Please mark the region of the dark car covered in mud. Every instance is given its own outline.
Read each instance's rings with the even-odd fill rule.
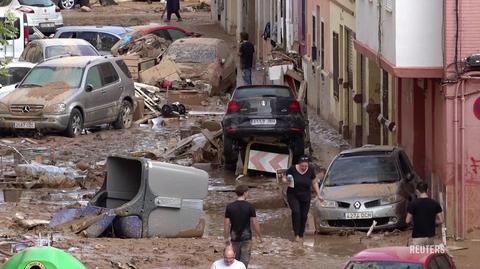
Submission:
[[[80,135],[85,127],[90,127],[111,122],[117,128],[128,128],[132,125],[134,106],[134,84],[126,65],[120,58],[95,56],[77,56],[75,57],[60,57],[46,61],[35,66],[26,76],[14,91],[0,99],[0,129],[7,130],[30,130],[63,132],[66,136],[73,137]]]
[[[228,169],[234,169],[238,158],[238,152],[245,147],[248,142],[260,138],[266,139],[270,142],[279,142],[290,146],[293,156],[293,162],[296,162],[300,156],[304,154],[308,137],[308,123],[305,104],[297,101],[295,94],[290,88],[285,86],[265,85],[259,85],[257,86],[246,86],[238,87],[234,92],[230,101],[227,105],[227,111],[222,121],[224,137],[224,151],[225,167]]]
[[[387,229],[400,228],[405,226],[406,207],[408,202],[415,198],[415,185],[418,179],[406,154],[402,149],[396,147],[367,145],[360,148],[343,151],[332,161],[320,186],[320,192],[321,196],[319,202],[315,204],[313,211],[317,232],[326,232],[347,229],[367,230],[375,223],[375,229]]]

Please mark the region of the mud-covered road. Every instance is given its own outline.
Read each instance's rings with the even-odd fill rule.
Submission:
[[[49,220],[53,214],[64,207],[85,205],[102,183],[105,157],[113,154],[129,155],[148,152],[150,156],[161,157],[169,147],[174,146],[182,137],[186,129],[200,126],[202,121],[210,120],[219,121],[220,117],[209,117],[205,116],[178,121],[171,120],[164,126],[154,128],[145,125],[127,130],[112,130],[104,129],[88,133],[75,139],[51,135],[40,137],[30,137],[29,141],[22,137],[2,137],[0,144],[23,145],[27,147],[43,147],[51,150],[51,157],[56,165],[74,168],[83,175],[82,183],[71,186],[25,190],[20,196],[20,201],[0,203],[0,249],[7,253],[11,247],[23,242],[30,243],[38,241],[39,236],[52,235],[53,245],[71,253],[91,268],[208,268],[212,261],[221,258],[223,243],[222,237],[223,212],[226,204],[236,198],[232,190],[240,181],[252,187],[250,192],[251,202],[258,208],[258,216],[265,238],[263,242],[254,244],[250,268],[342,268],[350,256],[364,248],[407,244],[410,231],[392,231],[375,233],[369,238],[362,232],[334,235],[308,235],[303,245],[291,242],[292,236],[289,210],[285,207],[280,191],[273,177],[266,175],[236,179],[234,175],[215,166],[201,165],[210,175],[209,194],[204,205],[207,223],[206,233],[202,239],[124,239],[104,238],[90,239],[66,232],[54,231],[43,226],[27,229],[16,222],[15,216],[18,212],[30,219]],[[63,11],[66,25],[83,25],[102,24],[127,26],[159,22],[162,6],[158,1],[150,5],[144,2],[130,2],[111,7],[94,6],[92,12],[84,13],[77,10]],[[318,166],[326,167],[332,158],[342,149],[349,146],[324,120],[311,116],[311,135],[314,160]],[[205,36],[222,38],[232,43],[233,37],[225,34],[210,22],[210,14],[206,12],[185,12],[184,21],[180,25],[188,30],[201,33]],[[464,243],[469,249],[452,252],[457,261],[459,269],[478,269],[472,257],[479,248],[478,240]],[[7,178],[14,160],[7,156],[1,159],[2,177]],[[225,100],[211,100],[209,107],[199,108],[210,111],[223,111]],[[189,160],[179,160],[178,163],[189,165]],[[8,257],[0,251],[0,260]]]

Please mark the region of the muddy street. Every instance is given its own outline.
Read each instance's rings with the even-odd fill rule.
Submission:
[[[220,139],[221,121],[230,97],[228,93],[227,96],[205,97],[201,105],[190,106],[186,114],[178,117],[151,117],[129,129],[117,130],[108,125],[85,130],[78,138],[68,138],[60,135],[29,133],[3,134],[0,138],[0,191],[0,230],[0,264],[23,248],[34,245],[50,245],[64,250],[78,258],[88,268],[210,268],[211,263],[221,258],[224,246],[223,231],[225,206],[236,199],[235,187],[241,184],[249,186],[249,201],[257,208],[257,216],[263,235],[263,242],[254,241],[250,268],[317,268],[342,269],[351,256],[360,251],[369,248],[389,246],[408,246],[411,230],[391,230],[374,232],[369,236],[363,231],[348,231],[331,234],[316,234],[312,215],[308,221],[304,243],[293,242],[291,214],[275,175],[271,173],[258,173],[247,176],[223,169],[220,161],[221,149],[217,143]],[[80,233],[49,227],[48,222],[60,209],[85,207],[104,183],[107,156],[139,157],[186,166],[191,166],[208,172],[208,195],[203,204],[205,224],[205,232],[202,238],[155,238],[126,239],[101,237],[97,238],[87,238]],[[150,5],[142,1],[120,3],[116,6],[93,5],[91,12],[82,12],[78,9],[63,11],[65,25],[104,25],[133,26],[160,22],[164,5],[157,1]],[[334,128],[314,113],[309,113],[309,122],[312,160],[316,168],[327,168],[333,158],[341,151],[352,147]],[[227,34],[216,24],[212,24],[210,11],[194,9],[197,1],[185,1],[183,13],[184,21],[174,24],[207,37],[223,39],[236,52],[235,37]],[[451,246],[459,246],[459,250],[452,252],[459,269],[477,269],[471,258],[480,247],[478,240],[465,243],[467,250],[463,249],[464,244],[452,241]],[[25,160],[39,162],[48,166],[44,172],[35,171],[28,165],[20,169]],[[254,79],[262,77],[263,70],[258,69],[253,74]],[[237,85],[241,85],[241,75],[238,71]],[[258,79],[257,83],[264,84]]]

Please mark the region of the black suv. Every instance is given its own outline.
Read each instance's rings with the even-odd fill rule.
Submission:
[[[300,156],[304,154],[305,147],[308,137],[308,122],[306,110],[306,106],[297,100],[294,92],[289,87],[283,86],[264,85],[260,86],[248,86],[240,87],[235,90],[231,99],[227,106],[227,111],[222,121],[224,145],[224,150],[225,168],[230,170],[235,168],[238,157],[238,151],[244,149],[248,142],[259,137],[266,139],[271,142],[278,142],[287,144],[293,153],[293,161],[296,162]]]

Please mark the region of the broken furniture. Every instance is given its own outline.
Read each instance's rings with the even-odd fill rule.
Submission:
[[[123,238],[158,237],[201,237],[204,231],[205,223],[202,217],[203,211],[203,199],[207,197],[208,185],[208,174],[201,170],[194,168],[153,161],[142,158],[132,158],[112,156],[107,159],[106,170],[106,178],[102,187],[97,193],[86,208],[76,209],[66,209],[56,214],[50,222],[51,227],[63,227],[68,226],[76,233],[82,232],[86,237],[97,237],[103,235],[111,235]]]

